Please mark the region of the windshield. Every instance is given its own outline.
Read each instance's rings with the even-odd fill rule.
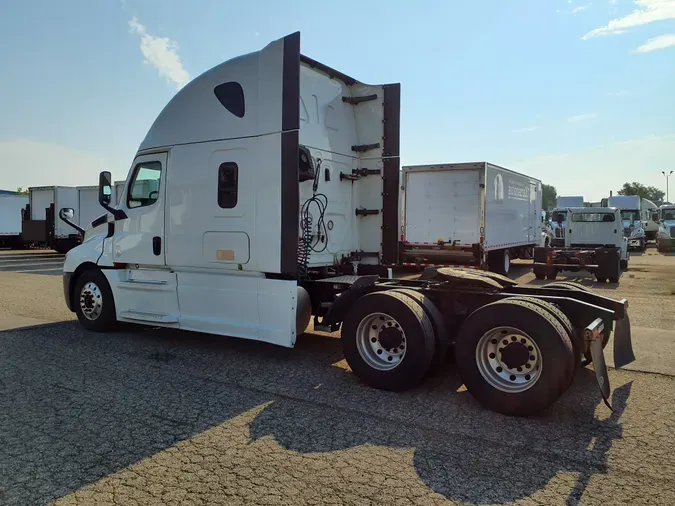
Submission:
[[[675,220],[675,209],[667,209],[662,211],[662,220],[666,221],[667,220]]]
[[[639,220],[639,211],[635,210],[622,210],[621,212],[621,216],[622,220],[628,220],[632,223]]]
[[[567,213],[566,211],[556,211],[551,214],[551,221],[555,223],[559,221],[559,219],[565,222]]]

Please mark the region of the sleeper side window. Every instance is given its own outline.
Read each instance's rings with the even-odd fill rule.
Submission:
[[[157,201],[159,194],[159,190],[161,175],[161,163],[157,161],[152,161],[148,162],[142,162],[137,165],[135,169],[134,174],[127,197],[127,204],[129,208],[134,208],[152,205]]]
[[[236,207],[238,199],[238,167],[236,163],[232,162],[221,163],[218,172],[218,185],[217,189],[218,195],[218,204],[220,208],[230,209]]]

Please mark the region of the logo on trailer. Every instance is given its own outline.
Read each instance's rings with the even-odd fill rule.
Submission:
[[[493,193],[495,202],[502,202],[504,199],[504,184],[502,175],[498,172],[494,179],[493,184]]]

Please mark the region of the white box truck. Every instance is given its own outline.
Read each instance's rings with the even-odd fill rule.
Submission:
[[[464,263],[503,274],[508,274],[512,258],[532,258],[532,249],[541,242],[541,210],[542,198],[541,181],[487,162],[411,166],[403,166],[402,211],[403,222],[401,252],[401,262],[405,265],[441,266],[454,263]]]
[[[628,247],[641,251],[645,251],[647,247],[647,238],[643,226],[641,216],[641,198],[637,195],[617,195],[608,198],[608,206],[619,209],[621,213],[622,223],[622,228],[624,235],[628,240]]]
[[[104,200],[112,185],[109,171],[99,174],[99,200],[108,212],[105,222],[86,230],[83,243],[68,252],[64,264],[64,299],[85,329],[102,332],[122,321],[211,333],[293,347],[314,316],[314,330],[340,331],[344,356],[356,378],[375,388],[403,391],[421,383],[432,369],[445,367],[447,348],[454,346],[458,371],[467,389],[489,408],[512,415],[529,415],[550,406],[568,389],[584,355],[590,353],[604,400],[611,394],[603,354],[604,337],[614,331],[615,363],[618,367],[633,360],[626,302],[553,284],[545,287],[521,285],[504,276],[484,271],[430,269],[419,280],[401,280],[362,273],[367,269],[397,262],[399,241],[399,173],[400,85],[366,85],[300,53],[300,33],[293,33],[254,52],[223,63],[194,79],[172,98],[154,122],[135,155],[127,177],[126,194],[115,207]],[[502,200],[510,198],[509,174],[502,174],[501,184],[487,188]],[[514,185],[517,196],[523,199],[522,213],[529,214],[528,188]],[[518,211],[512,209],[496,220],[511,220]],[[530,219],[516,216],[523,228],[530,228]]]
[[[78,216],[79,202],[78,189],[75,187],[55,186],[29,188],[29,201],[24,210],[22,218],[22,240],[28,244],[35,243],[44,244],[58,252],[65,253],[80,242],[82,235],[58,217],[58,209],[63,208],[73,208],[75,216]]]
[[[572,207],[584,207],[584,196],[559,196],[556,200],[556,209],[562,209]]]
[[[29,201],[29,197],[25,195],[0,195],[0,247],[20,248],[24,246],[21,235],[22,229],[22,211]]]

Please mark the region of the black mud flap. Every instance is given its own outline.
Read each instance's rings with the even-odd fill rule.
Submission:
[[[585,340],[589,341],[589,345],[596,378],[601,394],[606,405],[613,411],[613,409],[609,401],[610,393],[610,387],[607,368],[603,351],[602,343],[604,324],[600,317],[584,329]]]
[[[627,312],[626,311],[624,318],[615,322],[613,355],[615,368],[620,368],[634,361],[635,357],[632,346],[631,329],[630,320]]]

